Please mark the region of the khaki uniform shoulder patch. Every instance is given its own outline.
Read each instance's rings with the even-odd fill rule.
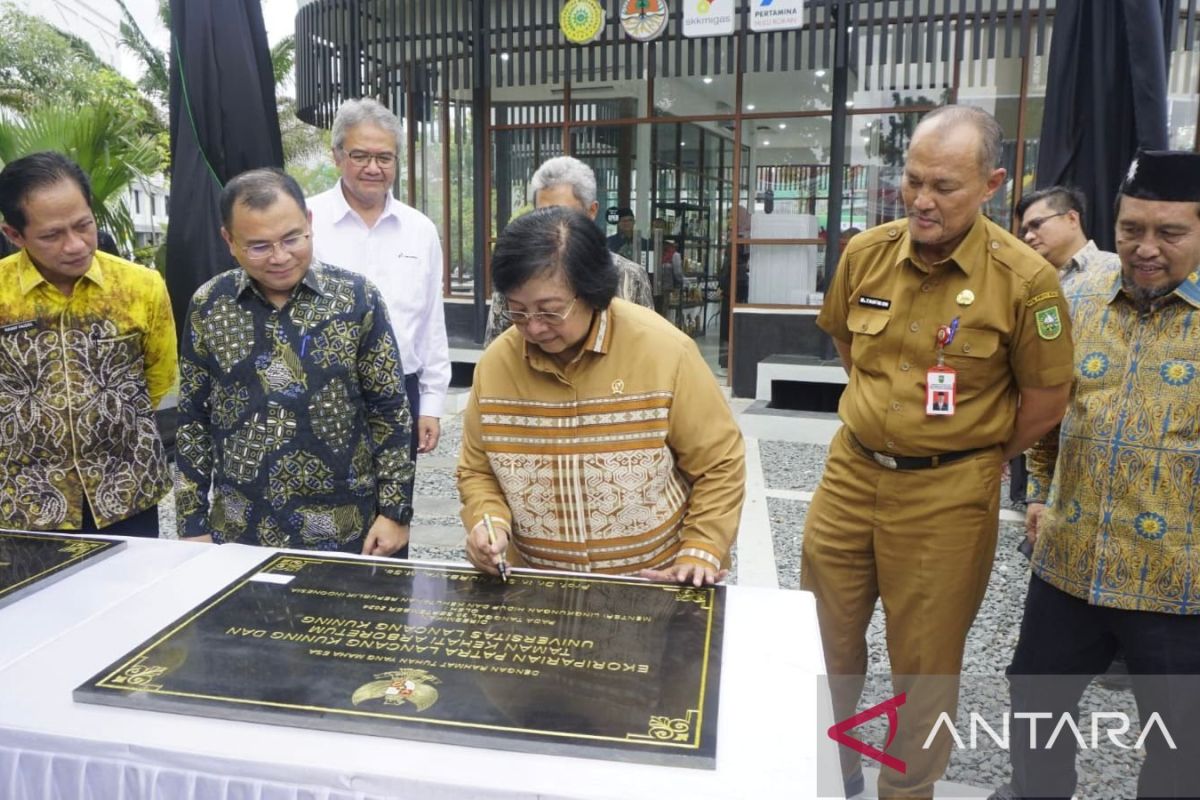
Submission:
[[[1039,337],[1045,340],[1053,340],[1058,338],[1063,330],[1062,319],[1057,305],[1051,305],[1035,312],[1036,327]]]

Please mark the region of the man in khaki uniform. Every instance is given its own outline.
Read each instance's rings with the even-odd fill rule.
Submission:
[[[928,750],[922,747],[941,711],[954,715],[965,637],[983,597],[995,552],[1002,464],[1053,428],[1063,416],[1072,374],[1072,344],[1067,313],[1054,268],[981,213],[982,206],[1004,185],[1006,171],[998,166],[1002,134],[994,117],[974,107],[947,106],[930,113],[917,128],[906,156],[903,192],[908,218],[869,229],[848,243],[817,322],[833,338],[850,378],[838,411],[844,424],[832,442],[825,473],[809,511],[803,540],[802,587],[814,592],[837,720],[854,715],[867,663],[865,632],[877,599],[882,597],[895,692],[905,693],[896,738],[886,752],[904,762],[905,771],[881,768],[879,797],[929,797],[948,760],[950,741],[944,725]],[[862,789],[858,754],[842,746],[842,769],[849,795]]]

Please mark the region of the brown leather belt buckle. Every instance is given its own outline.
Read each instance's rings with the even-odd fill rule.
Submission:
[[[898,469],[898,463],[895,458],[875,451],[871,451],[871,455],[878,464],[886,468],[893,470]]]

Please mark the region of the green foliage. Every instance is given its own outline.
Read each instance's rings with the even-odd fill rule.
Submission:
[[[295,61],[295,41],[293,35],[288,35],[281,39],[271,50],[270,56],[272,65],[274,84],[278,87],[283,86],[290,77]]]
[[[279,123],[285,163],[289,169],[319,156],[323,156],[328,160],[331,149],[331,137],[330,132],[305,123],[296,116],[296,103],[292,98],[280,95],[277,99]]]
[[[122,19],[119,26],[122,46],[134,53],[142,63],[145,71],[139,82],[137,87],[161,107],[166,108],[169,103],[169,63],[167,54],[157,48],[149,41],[132,15],[123,0],[115,0],[122,11]],[[169,0],[159,0],[157,13],[160,20],[165,28],[169,28]]]
[[[340,176],[338,171],[330,158],[319,158],[300,163],[288,165],[287,171],[300,185],[306,197],[325,191],[331,188],[337,183]]]
[[[27,110],[47,98],[54,98],[64,103],[81,104],[90,98],[92,80],[98,71],[108,70],[87,44],[78,38],[62,33],[41,19],[25,13],[8,3],[0,7],[0,29],[5,32],[0,38],[0,106],[20,112]]]
[[[38,150],[53,149],[73,155],[87,171],[94,164],[101,174],[93,176],[101,202],[97,206],[98,220],[115,222],[114,235],[120,236],[129,214],[116,203],[108,203],[108,191],[118,198],[126,184],[108,188],[110,182],[156,170],[167,161],[169,150],[168,132],[158,108],[131,82],[99,60],[89,45],[76,35],[56,29],[43,20],[6,3],[0,7],[0,29],[6,32],[0,39],[0,163]],[[110,169],[115,160],[127,157],[133,159],[120,170]],[[88,153],[89,146],[103,149]]]
[[[158,244],[151,244],[133,249],[133,260],[138,263],[154,268],[165,277],[166,255],[166,247],[165,242]]]
[[[0,164],[36,152],[55,149],[73,158],[90,177],[93,191],[93,209],[99,226],[110,231],[118,241],[126,246],[133,240],[134,229],[130,213],[123,200],[123,192],[134,179],[159,171],[162,161],[157,142],[154,138],[139,132],[137,119],[123,107],[101,97],[88,106],[76,108],[55,104],[38,105],[21,116],[12,115],[0,120]]]

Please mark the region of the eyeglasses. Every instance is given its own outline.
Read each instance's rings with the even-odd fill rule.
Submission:
[[[541,311],[537,312],[524,312],[505,309],[499,312],[499,316],[514,325],[523,326],[529,324],[532,320],[537,320],[549,326],[555,326],[562,325],[571,313],[578,297],[576,296],[564,311],[559,313]]]
[[[247,259],[255,261],[264,260],[272,256],[277,247],[283,250],[285,254],[294,254],[302,249],[306,240],[310,238],[311,232],[289,236],[274,242],[265,242],[248,245],[239,245]]]
[[[358,150],[353,150],[345,153],[352,163],[360,167],[366,167],[373,159],[380,168],[386,169],[390,167],[396,162],[396,153],[384,152],[375,153]]]
[[[1029,232],[1037,233],[1043,224],[1045,224],[1048,220],[1068,214],[1069,212],[1061,212],[1030,220],[1029,222],[1019,227],[1018,232],[1020,237],[1023,238]]]

